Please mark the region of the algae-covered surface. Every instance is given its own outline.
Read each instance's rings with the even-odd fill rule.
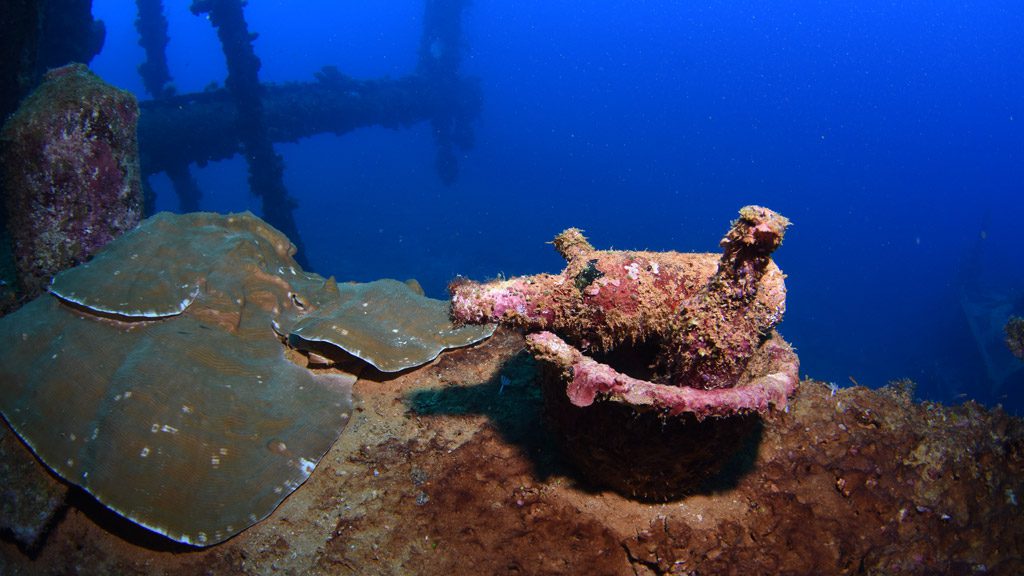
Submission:
[[[269,518],[220,545],[202,549],[177,544],[121,519],[74,487],[33,548],[18,544],[8,530],[0,544],[0,572],[7,574],[115,573],[120,574],[717,574],[1011,574],[1024,572],[1024,520],[1019,503],[1024,475],[1024,427],[1020,419],[970,403],[953,407],[913,402],[905,388],[837,388],[804,380],[787,411],[766,415],[756,441],[710,485],[679,501],[648,505],[584,484],[558,453],[544,425],[534,365],[519,334],[501,330],[486,343],[446,353],[430,365],[395,376],[375,372],[355,384],[357,404],[350,424],[302,488],[293,493]],[[10,468],[30,479],[18,489],[25,493],[57,482],[42,469]],[[14,451],[4,461],[32,459],[27,450]]]

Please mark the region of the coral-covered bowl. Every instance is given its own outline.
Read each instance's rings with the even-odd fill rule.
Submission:
[[[565,454],[591,484],[600,488],[608,488],[629,497],[647,501],[670,501],[698,491],[714,489],[717,480],[728,481],[718,474],[732,461],[742,468],[743,452],[756,449],[762,413],[772,408],[783,409],[796,381],[798,359],[790,346],[775,332],[755,353],[736,387],[711,390],[692,389],[637,380],[585,356],[549,333],[528,336],[529,347],[539,361],[545,416]]]

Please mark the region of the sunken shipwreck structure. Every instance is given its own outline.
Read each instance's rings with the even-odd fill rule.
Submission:
[[[328,64],[311,80],[272,84],[260,81],[261,62],[253,44],[259,32],[250,29],[244,15],[244,0],[194,0],[189,7],[193,14],[206,17],[216,30],[228,68],[224,86],[197,93],[176,94],[165,51],[170,39],[163,0],[137,0],[136,28],[147,59],[137,67],[150,98],[139,103],[138,132],[141,176],[144,188],[149,175],[166,172],[178,197],[181,212],[198,211],[202,195],[190,167],[242,155],[248,164],[248,187],[260,201],[265,219],[297,245],[300,263],[306,253],[292,213],[298,204],[285,187],[283,158],[274,150],[274,143],[289,142],[322,133],[343,134],[361,127],[380,126],[397,129],[429,121],[437,144],[436,168],[441,181],[453,183],[458,173],[456,149],[468,149],[473,143],[472,124],[480,112],[481,94],[477,80],[461,76],[462,18],[467,0],[426,0],[417,63],[412,73],[400,78],[355,79]],[[78,0],[16,2],[0,11],[0,21],[5,31],[0,50],[10,56],[0,67],[2,85],[0,119],[5,119],[16,109],[18,102],[40,83],[46,70],[74,62],[88,62],[103,48],[104,23],[91,18],[91,3]],[[147,192],[146,213],[152,213],[152,194]]]
[[[427,0],[416,70],[403,78],[358,80],[345,75],[334,66],[325,66],[313,81],[272,85],[259,82],[260,60],[251,43],[258,35],[248,29],[241,0],[193,0],[191,12],[208,16],[220,39],[229,72],[223,88],[192,94],[175,94],[164,51],[169,39],[161,0],[138,0],[137,29],[148,59],[138,68],[153,99],[140,104],[139,138],[143,177],[166,171],[178,195],[181,211],[197,211],[201,194],[188,166],[243,154],[248,164],[250,190],[261,199],[264,217],[297,245],[300,259],[305,252],[292,212],[297,203],[290,197],[283,181],[283,159],[272,149],[275,142],[290,142],[320,133],[342,134],[361,127],[377,125],[396,129],[430,121],[437,147],[436,169],[443,182],[452,183],[458,175],[456,148],[470,148],[473,141],[471,125],[480,112],[481,94],[476,80],[460,76],[461,18],[466,0]]]

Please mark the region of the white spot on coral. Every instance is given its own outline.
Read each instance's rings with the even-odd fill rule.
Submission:
[[[160,425],[155,423],[151,426],[151,432],[154,433],[158,432],[160,429]]]
[[[151,450],[147,447],[143,447],[139,454],[141,458],[145,458],[149,455],[150,451]]]
[[[72,459],[67,459],[66,464],[70,467],[74,466],[74,460]]]
[[[161,431],[167,433],[176,434],[178,433],[178,429],[169,425],[164,424],[161,428]]]
[[[218,456],[214,455],[215,456],[211,456],[211,464],[214,468],[218,467],[220,463],[220,459]]]
[[[309,476],[315,468],[316,464],[315,462],[308,460],[304,458],[300,458],[299,463],[299,467],[306,476]]]
[[[182,413],[183,413],[187,414],[192,413],[192,407],[191,407],[187,405],[182,405],[181,408]]]

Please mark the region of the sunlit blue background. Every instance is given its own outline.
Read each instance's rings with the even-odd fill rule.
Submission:
[[[461,174],[455,186],[443,187],[434,170],[434,145],[428,124],[401,131],[365,129],[342,136],[324,135],[276,147],[286,160],[286,185],[300,204],[296,217],[314,270],[344,280],[416,277],[435,298],[456,273],[476,278],[560,270],[561,263],[547,241],[566,226],[582,227],[597,247],[711,252],[741,205],[765,204],[795,221],[776,259],[789,276],[789,311],[780,331],[799,349],[804,375],[841,384],[879,385],[904,376],[918,381],[920,396],[950,401],[965,397],[1006,404],[1017,412],[1024,403],[1024,371],[995,387],[983,360],[982,349],[1004,370],[1014,361],[996,337],[980,346],[966,319],[962,294],[983,292],[993,298],[987,306],[999,321],[1024,294],[1024,40],[1024,13],[1016,0],[859,2],[495,1],[476,1],[465,13],[464,73],[481,78],[484,110],[476,127],[477,145],[460,159]],[[266,82],[309,81],[324,64],[361,79],[412,73],[422,24],[422,1],[251,1],[245,10]],[[227,71],[214,29],[182,0],[167,2],[170,70],[179,94],[223,82]],[[107,45],[92,65],[105,79],[147,98],[135,68],[143,59],[127,1],[96,0],[94,13],[107,24]],[[245,164],[238,158],[196,169],[208,211],[259,210],[247,190]],[[161,210],[178,206],[165,176],[153,177]]]

